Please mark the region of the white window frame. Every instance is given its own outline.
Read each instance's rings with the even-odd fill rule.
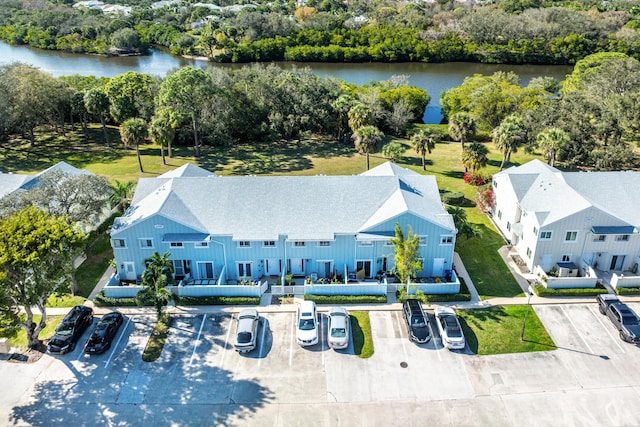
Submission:
[[[214,280],[215,278],[215,263],[212,261],[197,261],[196,264],[199,279],[204,280]],[[210,263],[211,267],[212,277],[201,277],[200,273],[201,265],[206,265]],[[205,273],[206,271],[206,266],[205,268]]]
[[[318,247],[330,247],[331,245],[331,241],[318,241],[317,244]]]
[[[561,257],[561,262],[571,262],[572,256],[572,254],[568,253],[570,254],[562,254]]]
[[[579,231],[577,230],[567,230],[565,233],[565,237],[564,242],[567,243],[573,243],[577,242],[578,238]],[[572,234],[575,233],[575,235],[574,239],[567,239],[567,236],[568,238],[570,234]]]
[[[154,245],[153,238],[139,238],[138,241],[139,241],[139,245],[141,249],[153,249],[154,247]],[[149,243],[149,245],[145,245],[144,243]]]
[[[112,239],[113,244],[112,245],[114,248],[119,249],[123,249],[127,248],[126,241],[126,239]]]
[[[194,243],[194,247],[197,249],[201,249],[208,248],[209,246],[209,242],[207,241],[204,241],[200,242],[196,242]]]
[[[306,246],[306,242],[304,241],[294,241],[293,243],[293,247],[304,247]]]
[[[527,247],[526,254],[529,259],[531,259],[532,253],[531,249],[529,248],[531,247]]]
[[[616,242],[628,242],[629,240],[629,234],[619,234],[621,235],[616,235]]]
[[[236,272],[238,273],[238,277],[241,278],[250,278],[252,277],[253,269],[253,263],[250,261],[239,261],[237,262],[236,263]],[[242,266],[244,275],[240,275],[240,266]],[[247,266],[249,266],[248,270],[249,270],[250,275],[246,275],[247,270]]]
[[[264,241],[263,242],[263,248],[275,248],[276,246],[276,241],[274,240],[266,240]]]
[[[427,246],[428,244],[428,236],[424,235],[420,235],[422,236],[419,236],[419,246]]]
[[[184,248],[184,243],[182,242],[171,242],[169,243],[171,248]]]
[[[373,246],[373,241],[369,240],[362,240],[360,241],[359,242],[359,246],[369,247]]]
[[[500,210],[498,210],[498,215],[497,213],[498,219],[500,219],[501,221],[502,217],[502,211]]]
[[[595,235],[593,241],[596,242],[605,242],[606,240],[606,235],[604,234],[598,234],[600,235]]]
[[[440,238],[440,245],[443,246],[453,245],[453,235],[441,235]]]
[[[552,240],[553,231],[540,231],[539,234],[539,240]]]
[[[251,242],[249,241],[238,241],[237,243],[237,247],[240,248],[251,248]]]
[[[534,226],[533,229],[533,234],[536,236],[538,236],[539,232],[538,228]]]

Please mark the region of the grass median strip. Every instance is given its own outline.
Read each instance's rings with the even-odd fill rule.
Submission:
[[[173,318],[165,314],[154,326],[153,330],[150,336],[142,356],[142,360],[146,362],[152,362],[158,359],[160,356],[167,338],[170,332],[172,322]]]
[[[511,305],[507,306],[497,306],[485,309],[457,310],[464,331],[468,347],[475,353],[479,355],[486,355],[555,350],[556,346],[532,307],[525,305]],[[521,340],[522,329],[524,324],[525,312],[527,313],[526,326],[524,333],[524,339]]]
[[[354,352],[359,358],[370,358],[374,353],[374,347],[372,337],[369,313],[364,311],[352,311],[350,314],[350,320],[352,331],[352,336]]]

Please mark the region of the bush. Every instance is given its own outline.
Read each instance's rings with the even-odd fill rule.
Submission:
[[[174,296],[174,298],[176,305],[181,305],[185,306],[194,305],[259,305],[260,301],[260,297],[237,297],[215,296],[200,297]]]
[[[489,177],[483,176],[482,174],[478,173],[464,173],[463,179],[465,183],[479,187],[484,185],[489,181],[492,179]]]
[[[615,289],[617,294],[620,295],[633,295],[640,294],[640,287],[621,287]]]
[[[459,277],[460,283],[460,292],[456,294],[427,294],[419,293],[415,295],[411,295],[411,298],[420,299],[423,303],[440,302],[446,302],[469,301],[471,300],[471,295],[463,279]],[[409,297],[407,291],[406,286],[398,289],[396,293],[397,301],[402,302],[406,301]]]
[[[464,203],[465,198],[463,193],[461,192],[446,192],[442,194],[442,200],[445,204],[452,205],[460,205]]]
[[[304,299],[313,301],[319,304],[347,304],[370,303],[387,303],[387,298],[383,295],[323,295],[305,294]]]
[[[555,289],[547,288],[540,284],[536,284],[533,288],[536,295],[539,296],[595,296],[599,294],[603,294],[608,292],[606,288],[599,284],[594,288],[577,288],[559,289]]]
[[[95,305],[100,307],[104,306],[123,307],[137,306],[138,305],[135,298],[114,298],[106,297],[103,290],[93,299]]]

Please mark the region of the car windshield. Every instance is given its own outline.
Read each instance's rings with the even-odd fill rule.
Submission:
[[[312,330],[315,328],[315,324],[313,320],[314,319],[300,319],[298,329],[303,330]]]
[[[92,335],[89,340],[88,343],[90,345],[94,345],[99,344],[102,342],[102,338],[101,337],[96,335]]]
[[[411,326],[414,327],[425,327],[426,325],[425,321],[423,320],[425,319],[420,316],[413,316],[411,319]]]
[[[254,319],[254,316],[252,315],[244,315],[239,317],[239,320],[246,319]]]
[[[346,329],[344,328],[332,328],[331,331],[331,336],[335,338],[342,338],[346,336]]]
[[[242,332],[238,334],[237,339],[238,344],[245,344],[250,343],[252,338],[252,334],[249,332]]]
[[[73,324],[71,323],[63,323],[57,328],[56,333],[57,335],[66,336],[71,335],[73,332]]]

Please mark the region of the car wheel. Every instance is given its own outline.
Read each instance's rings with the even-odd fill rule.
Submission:
[[[74,343],[71,343],[69,347],[69,351],[67,352],[71,352],[74,351],[76,345],[75,341]]]
[[[603,306],[601,305],[599,305],[599,309],[600,313],[604,315],[605,313],[606,315],[606,312]]]
[[[624,335],[622,331],[620,333],[620,338],[625,342],[629,342],[629,341],[625,335]]]

